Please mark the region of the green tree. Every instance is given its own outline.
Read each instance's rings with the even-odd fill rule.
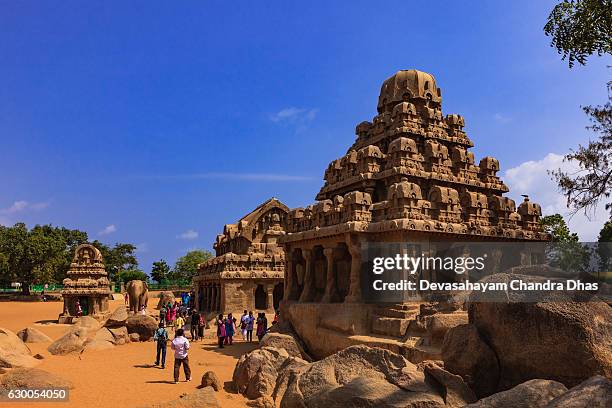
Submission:
[[[612,221],[607,221],[602,228],[599,233],[598,239],[597,252],[599,256],[601,269],[605,271],[609,271],[612,266]]]
[[[152,267],[151,274],[152,279],[157,282],[160,283],[167,281],[169,275],[171,271],[170,267],[165,260],[161,259],[160,261],[154,262]]]
[[[599,56],[612,53],[612,0],[565,0],[556,5],[549,15],[544,30],[545,34],[551,37],[551,46],[557,49],[563,60],[567,59],[570,69],[576,61],[582,65],[586,65],[587,57],[595,53]]]
[[[55,283],[61,281],[65,276],[72,258],[74,248],[79,244],[87,241],[87,234],[81,231],[55,227],[48,225],[37,225],[30,230],[22,223],[18,223],[11,227],[0,226],[0,281],[4,284],[15,282],[21,282],[24,294],[29,294],[29,285],[36,283]]]
[[[116,243],[114,247],[111,248],[105,244],[97,240],[91,243],[101,251],[106,271],[109,277],[109,280],[114,281],[116,280],[116,274],[120,273],[121,271],[135,269],[138,267],[138,262],[135,254],[136,246],[132,244],[120,243]]]
[[[568,271],[582,272],[588,268],[591,251],[579,242],[579,238],[577,233],[572,233],[560,213],[543,217],[540,222],[545,232],[550,234],[552,243],[548,246],[546,255],[550,265]]]
[[[187,252],[187,254],[179,258],[176,262],[173,270],[171,274],[171,280],[190,282],[193,277],[197,274],[198,265],[209,259],[213,256],[211,252],[206,250],[195,250]]]
[[[135,269],[129,269],[120,271],[116,276],[119,281],[126,283],[132,280],[137,280],[148,281],[149,277],[143,270]]]

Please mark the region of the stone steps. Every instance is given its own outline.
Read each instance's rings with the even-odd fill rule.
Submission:
[[[386,335],[399,338],[403,337],[406,332],[410,323],[410,319],[406,319],[390,317],[377,316],[373,318],[372,327],[372,332],[378,334]]]

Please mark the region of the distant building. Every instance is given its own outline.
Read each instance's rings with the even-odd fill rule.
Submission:
[[[241,312],[245,309],[264,311],[272,311],[276,309],[283,297],[284,265],[285,261],[283,249],[277,244],[278,238],[285,234],[284,227],[288,211],[287,207],[275,198],[268,200],[234,224],[226,224],[222,234],[218,235],[214,247],[217,256],[199,265],[198,274],[193,280],[196,306],[202,312]]]

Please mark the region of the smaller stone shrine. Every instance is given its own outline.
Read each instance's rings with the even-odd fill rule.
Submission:
[[[58,319],[58,323],[71,323],[80,316],[78,310],[80,305],[82,316],[89,316],[101,321],[110,316],[108,301],[111,292],[101,253],[96,247],[90,244],[82,244],[76,248],[73,260],[67,273],[67,277],[63,281],[64,288],[61,292],[64,300],[63,312]]]

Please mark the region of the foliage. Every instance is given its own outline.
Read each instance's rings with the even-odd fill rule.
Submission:
[[[595,53],[599,56],[612,53],[612,0],[565,0],[555,6],[549,15],[544,30],[545,34],[551,37],[551,46],[557,49],[563,60],[567,58],[570,69],[577,60],[580,65],[586,65],[587,57]]]
[[[136,246],[132,244],[121,243],[117,243],[112,248],[96,240],[91,243],[101,251],[106,271],[108,274],[109,280],[114,281],[116,280],[116,274],[118,274],[122,271],[136,269],[138,266],[138,262],[135,255]]]
[[[564,161],[574,162],[578,164],[579,169],[575,172],[565,172],[560,169],[552,172],[562,192],[567,197],[567,205],[571,208],[573,213],[583,210],[587,213],[595,208],[601,200],[609,198],[612,185],[612,90],[609,83],[608,88],[608,102],[602,106],[591,106],[583,107],[584,112],[589,116],[592,124],[587,128],[600,135],[598,139],[589,142],[587,146],[579,145],[577,151],[572,151],[564,157]],[[612,213],[612,205],[609,201],[605,203],[605,208]]]
[[[30,230],[22,223],[18,223],[11,227],[0,226],[0,283],[6,285],[12,282],[21,282],[24,293],[29,293],[29,285],[35,283],[58,283],[64,279],[72,258],[76,246],[87,241],[87,233],[80,231],[46,225],[37,225]]]
[[[540,222],[545,232],[551,235],[552,244],[548,246],[546,256],[551,266],[559,268],[568,271],[582,272],[588,270],[591,253],[590,250],[579,242],[579,238],[577,234],[571,232],[564,219],[559,213],[541,218]]]
[[[167,264],[165,260],[161,259],[160,261],[154,262],[152,268],[151,272],[151,276],[153,280],[159,283],[166,282],[170,274],[171,269],[169,265]]]
[[[187,254],[179,258],[176,262],[173,270],[169,277],[175,281],[190,281],[197,273],[198,264],[202,263],[213,256],[208,250],[194,250],[187,253]]]
[[[600,260],[600,265],[602,270],[607,271],[612,267],[612,221],[607,221],[599,232],[597,250]]]
[[[135,269],[129,269],[120,271],[117,275],[117,279],[125,283],[126,283],[132,280],[137,280],[148,281],[149,278],[147,274],[141,270],[133,268]]]

